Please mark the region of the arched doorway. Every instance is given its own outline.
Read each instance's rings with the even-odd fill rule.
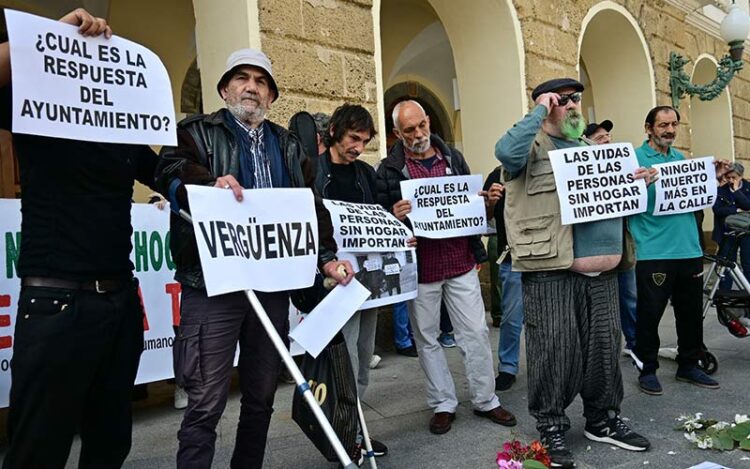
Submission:
[[[383,85],[386,90],[402,82],[416,82],[430,91],[445,111],[457,147],[463,150],[474,173],[488,174],[497,164],[494,155],[494,145],[503,132],[514,124],[527,110],[527,102],[524,75],[523,48],[520,26],[511,0],[475,0],[469,9],[464,3],[451,0],[381,0],[380,23]],[[385,100],[386,108],[394,103]]]
[[[644,36],[633,16],[623,7],[611,1],[604,1],[592,7],[583,20],[579,42],[579,76],[587,87],[582,104],[584,116],[590,121],[599,122],[609,118],[614,124],[614,141],[632,142],[637,148],[644,138],[643,124],[646,114],[656,104],[653,68]]]
[[[718,97],[710,101],[701,101],[696,95],[690,98],[690,139],[691,157],[713,156],[718,159],[726,159],[731,161],[735,160],[733,132],[732,109],[729,93],[724,90]],[[716,77],[717,67],[716,58],[703,54],[696,60],[692,75],[691,82],[700,85],[709,83]],[[713,224],[713,212],[710,208],[704,210],[705,219],[703,223],[703,229],[711,231]]]

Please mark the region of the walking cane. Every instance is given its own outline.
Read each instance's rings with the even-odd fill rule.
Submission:
[[[353,463],[315,398],[308,384],[293,359],[289,351],[270,320],[254,291],[247,289],[245,293],[263,327],[283,361],[286,367],[294,379],[297,386],[297,392],[302,395],[318,421],[334,450],[344,469],[357,468],[357,465]],[[183,219],[192,224],[192,216],[181,208],[178,213]]]

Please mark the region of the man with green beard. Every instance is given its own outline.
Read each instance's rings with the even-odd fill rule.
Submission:
[[[564,411],[579,393],[582,397],[586,422],[584,434],[589,439],[635,451],[646,451],[650,445],[648,440],[632,431],[619,416],[624,387],[619,366],[620,340],[617,269],[632,266],[632,248],[624,232],[622,219],[618,218],[571,225],[561,224],[559,201],[548,151],[576,147],[594,143],[581,138],[586,126],[580,107],[583,84],[567,77],[543,82],[532,91],[535,108],[504,135],[496,144],[495,155],[503,163],[506,192],[505,221],[514,271],[521,271],[525,313],[529,411],[536,419],[542,442],[548,449],[553,467],[575,468],[573,456],[566,443],[565,434],[571,424]],[[648,170],[638,169],[636,177],[644,178],[650,174]]]

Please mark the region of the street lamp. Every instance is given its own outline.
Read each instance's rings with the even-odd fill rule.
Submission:
[[[672,104],[674,108],[678,108],[680,99],[686,95],[696,96],[703,101],[711,101],[720,95],[733,77],[743,66],[742,58],[744,43],[750,31],[750,18],[733,0],[728,13],[723,20],[720,26],[721,37],[730,45],[729,54],[721,58],[718,65],[716,78],[706,85],[696,85],[690,82],[690,76],[685,73],[682,67],[690,61],[671,51],[669,64]]]

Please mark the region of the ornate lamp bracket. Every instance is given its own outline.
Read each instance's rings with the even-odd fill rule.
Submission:
[[[709,101],[714,99],[721,94],[736,73],[742,69],[743,65],[741,58],[735,60],[729,55],[722,57],[718,65],[716,77],[710,83],[703,85],[696,85],[690,82],[690,76],[682,69],[690,61],[675,52],[671,52],[669,64],[672,105],[675,109],[679,108],[680,101],[685,95],[696,96],[703,101]]]

